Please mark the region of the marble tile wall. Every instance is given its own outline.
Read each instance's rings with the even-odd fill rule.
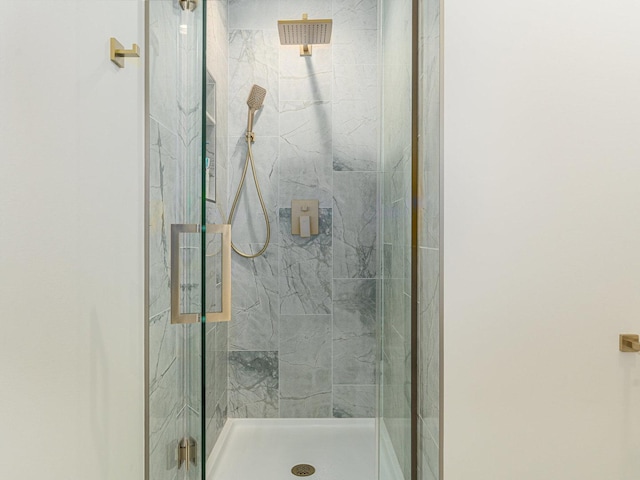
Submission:
[[[265,255],[251,260],[234,255],[233,317],[229,327],[229,352],[228,409],[231,417],[373,417],[376,410],[376,284],[378,277],[378,129],[377,0],[272,0],[266,9],[264,0],[229,0],[229,172],[228,201],[234,197],[247,149],[244,137],[247,113],[246,100],[254,83],[267,89],[266,99],[255,120],[253,152],[271,226],[271,244]],[[333,18],[332,44],[314,46],[312,57],[300,57],[297,46],[280,46],[277,28],[278,19],[299,19],[306,12],[310,18]],[[267,232],[250,174],[233,223],[234,243],[246,253],[259,250]],[[318,199],[320,203],[320,234],[309,239],[291,236],[291,199]]]
[[[440,476],[440,433],[439,429],[440,411],[440,281],[440,217],[439,213],[440,201],[440,50],[440,0],[424,0],[420,22],[420,43],[421,47],[420,86],[421,103],[420,122],[420,171],[419,236],[420,279],[419,286],[419,341],[420,345],[419,372],[420,385],[419,398],[419,479],[424,480],[438,480]]]

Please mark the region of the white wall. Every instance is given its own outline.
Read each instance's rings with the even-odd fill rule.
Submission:
[[[444,471],[446,480],[637,479],[640,468],[640,356],[618,352],[618,333],[640,332],[640,5],[632,0],[540,0],[532,3],[507,0],[445,0],[444,49],[444,224],[445,406]]]
[[[143,61],[133,61],[121,72],[108,60],[108,38],[114,35],[126,43],[144,44],[144,9],[142,0],[28,0],[2,3],[0,19],[0,321],[0,477],[16,479],[142,479],[144,456],[144,380],[143,375],[144,273],[144,104]]]

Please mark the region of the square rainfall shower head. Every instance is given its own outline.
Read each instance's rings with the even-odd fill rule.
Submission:
[[[311,44],[326,44],[330,43],[332,28],[332,19],[319,19],[309,20],[306,13],[301,20],[278,20],[278,26],[281,45],[301,45],[301,56],[307,56],[311,55]]]

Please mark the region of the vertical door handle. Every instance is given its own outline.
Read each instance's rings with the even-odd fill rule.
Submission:
[[[192,224],[171,224],[171,260],[170,286],[171,292],[171,324],[180,324],[197,323],[201,321],[200,313],[181,313],[180,309],[181,303],[181,286],[180,281],[181,277],[180,258],[180,233],[198,233],[202,231],[200,225]],[[206,229],[206,234],[221,234],[222,238],[221,258],[222,268],[221,312],[207,312],[205,316],[206,322],[216,322],[229,321],[231,317],[231,226],[227,224],[207,224]]]
[[[181,313],[180,309],[181,305],[181,286],[180,281],[181,277],[180,258],[180,233],[200,233],[200,226],[196,224],[171,224],[170,264],[171,315],[171,324],[184,324],[200,322],[200,313]]]

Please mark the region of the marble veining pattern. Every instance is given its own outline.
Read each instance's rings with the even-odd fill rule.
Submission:
[[[280,413],[281,417],[326,417],[331,416],[331,397],[332,389],[331,360],[331,315],[299,315],[291,316],[287,315],[281,317],[280,348],[280,378],[281,386]]]
[[[278,72],[279,50],[279,39],[277,30],[231,30],[229,37],[229,66],[230,77],[229,92],[229,135],[233,137],[244,136],[247,125],[247,101],[253,84],[257,84],[268,91],[262,108],[257,112],[255,124],[260,123],[260,136],[277,136],[279,121],[279,81]]]
[[[376,336],[376,312],[375,308],[376,280],[349,280],[335,279],[334,284],[333,347],[333,384],[366,385],[371,385],[375,383]]]
[[[420,177],[419,185],[421,202],[419,206],[419,273],[419,340],[420,344],[419,373],[420,388],[419,397],[419,454],[420,480],[438,480],[440,476],[440,384],[440,238],[440,108],[440,3],[436,0],[425,0],[420,20],[422,63],[423,69],[420,73],[420,89],[421,101],[419,159]]]
[[[279,409],[279,400],[278,396],[279,384],[278,361],[278,352],[272,351],[255,352],[231,351],[229,355],[229,379],[228,388],[229,416],[241,418],[271,418],[278,417]]]
[[[229,341],[231,350],[259,351],[276,351],[278,347],[278,338],[280,309],[278,299],[278,248],[270,248],[261,256],[250,260],[234,255],[233,260],[234,290],[232,300],[232,321],[229,325]],[[262,244],[237,244],[239,248],[246,252],[255,253],[261,248]]]
[[[339,418],[366,418],[375,416],[376,392],[376,385],[333,385],[333,403],[332,412],[334,417]]]
[[[320,208],[319,235],[306,238],[291,235],[291,209],[280,208],[280,218],[281,256],[279,285],[281,314],[327,314],[332,312],[332,239],[331,235],[332,225],[332,214],[331,209]]]
[[[254,129],[256,140],[252,147],[254,162],[256,167],[258,180],[268,213],[272,236],[272,241],[277,244],[277,215],[279,167],[279,142],[278,137],[266,137],[261,135],[263,121],[255,123]],[[234,214],[232,231],[234,243],[264,243],[266,236],[265,221],[252,172],[248,171]],[[247,143],[244,137],[229,137],[230,150],[232,154],[230,161],[229,174],[230,184],[228,205],[229,209],[237,191],[247,156]]]
[[[375,367],[371,360],[371,311],[375,312],[376,289],[366,288],[367,295],[358,294],[357,288],[340,281],[377,278],[377,224],[378,118],[380,110],[378,96],[378,17],[377,0],[277,0],[277,8],[266,9],[260,0],[229,0],[229,97],[228,164],[227,210],[234,195],[245,153],[246,100],[253,83],[266,87],[268,96],[253,125],[256,136],[254,155],[271,222],[272,242],[264,258],[249,260],[234,255],[233,321],[229,325],[229,344],[235,364],[229,370],[238,370],[238,354],[261,357],[267,352],[279,354],[280,373],[277,391],[260,380],[253,391],[243,388],[229,394],[230,416],[273,416],[276,405],[280,416],[370,416],[375,403],[371,388]],[[286,362],[303,352],[290,352],[282,342],[292,318],[300,318],[308,331],[307,318],[320,318],[329,328],[322,356],[328,360],[328,371],[307,369],[299,380],[287,377],[287,372],[301,366]],[[311,18],[333,18],[334,25],[331,45],[315,45],[312,57],[299,57],[298,46],[279,46],[277,19],[299,19],[304,12]],[[250,173],[233,226],[233,240],[245,250],[256,251],[264,239],[264,226]],[[320,235],[309,239],[290,236],[290,208],[292,199],[319,199],[321,208]],[[344,288],[338,313],[333,317],[333,296],[335,288]],[[345,366],[334,371],[332,363],[337,359]],[[367,296],[372,306],[361,305]]]
[[[377,274],[377,233],[378,229],[377,198],[377,173],[361,172],[334,172],[334,203],[333,207],[334,219],[333,237],[334,247],[334,278],[375,278]]]
[[[331,124],[332,120],[331,103],[326,101],[290,101],[281,103],[280,128],[280,208],[290,206],[291,199],[300,198],[318,198],[321,207],[331,207],[332,179],[332,151]]]

